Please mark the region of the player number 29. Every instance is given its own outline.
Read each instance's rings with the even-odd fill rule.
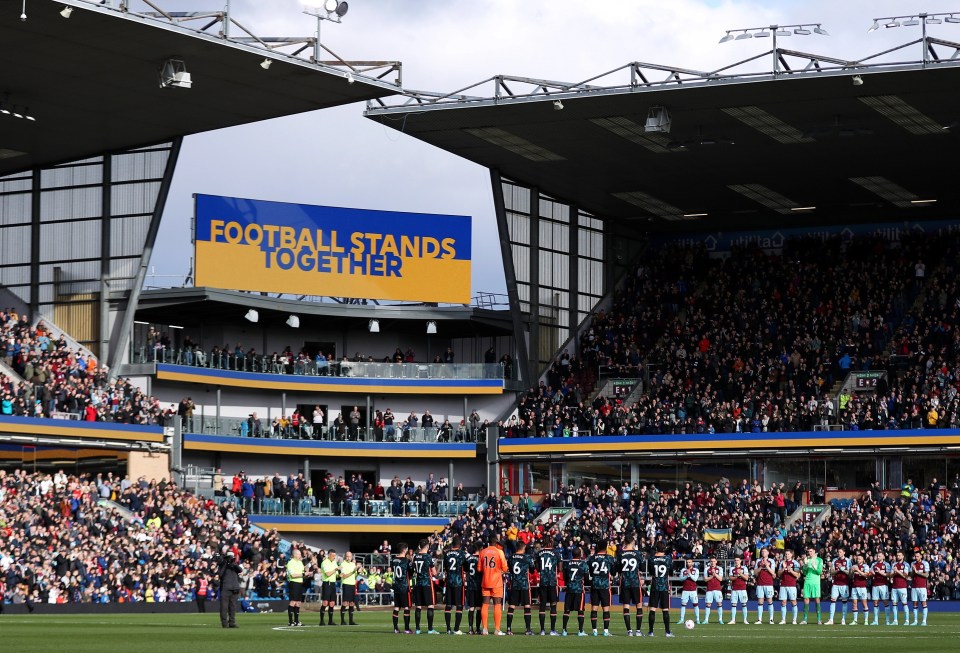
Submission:
[[[622,561],[621,567],[623,572],[632,572],[636,571],[637,567],[637,560],[634,558],[627,558]]]

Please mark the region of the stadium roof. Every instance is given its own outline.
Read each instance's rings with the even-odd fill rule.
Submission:
[[[159,324],[175,324],[188,327],[243,321],[244,313],[251,308],[260,312],[259,324],[280,329],[290,314],[297,314],[303,330],[366,330],[368,319],[379,319],[383,333],[402,332],[423,334],[426,320],[438,321],[438,337],[457,338],[510,335],[513,331],[510,312],[459,306],[379,305],[359,305],[311,302],[250,293],[201,287],[144,291],[141,295],[136,315],[137,320]]]
[[[503,176],[602,217],[631,221],[649,231],[751,229],[960,216],[960,190],[954,182],[950,151],[957,149],[960,114],[960,60],[934,59],[945,48],[960,52],[960,44],[930,40],[931,61],[895,65],[835,60],[780,50],[778,73],[729,75],[722,71],[708,73],[635,63],[617,70],[630,73],[630,83],[604,87],[591,80],[577,84],[499,76],[448,95],[410,93],[399,106],[370,103],[367,117],[499,172]],[[649,111],[664,106],[672,123],[669,133],[645,132]],[[465,94],[488,82],[495,93],[484,98]],[[792,57],[807,63],[803,70],[785,68]],[[648,78],[667,71],[666,82],[648,82]]]
[[[400,91],[396,84],[360,74],[350,75],[355,83],[347,83],[350,68],[338,69],[266,49],[249,38],[230,40],[182,26],[163,17],[124,12],[79,0],[28,2],[26,21],[20,21],[20,5],[6,6],[0,14],[0,58],[5,62],[0,102],[6,109],[15,106],[35,118],[33,122],[0,113],[0,175],[119,149],[162,142],[180,136],[391,95]],[[192,88],[159,88],[159,70],[169,58],[181,58],[192,77]],[[75,8],[68,19],[59,14],[68,5]],[[267,57],[273,64],[266,70],[258,65]]]

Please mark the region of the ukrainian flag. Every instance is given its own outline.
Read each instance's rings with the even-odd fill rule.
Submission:
[[[720,541],[732,541],[732,529],[726,528],[728,529],[704,529],[704,540],[709,542]]]

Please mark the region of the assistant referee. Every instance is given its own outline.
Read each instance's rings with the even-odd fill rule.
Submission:
[[[303,626],[299,619],[300,608],[302,604],[304,592],[304,565],[302,561],[302,554],[299,548],[293,548],[291,551],[291,557],[286,566],[286,575],[288,590],[288,622],[289,626]]]

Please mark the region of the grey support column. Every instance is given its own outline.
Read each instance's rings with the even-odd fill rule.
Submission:
[[[527,385],[534,387],[541,371],[540,338],[540,271],[539,190],[531,187],[529,201],[529,236],[530,244],[529,267],[530,293],[530,350],[529,354],[530,366],[530,375],[527,380]]]
[[[579,323],[579,263],[580,259],[579,246],[579,209],[574,205],[569,205],[569,254],[568,258],[569,264],[569,301],[568,324],[570,337],[575,337]]]

